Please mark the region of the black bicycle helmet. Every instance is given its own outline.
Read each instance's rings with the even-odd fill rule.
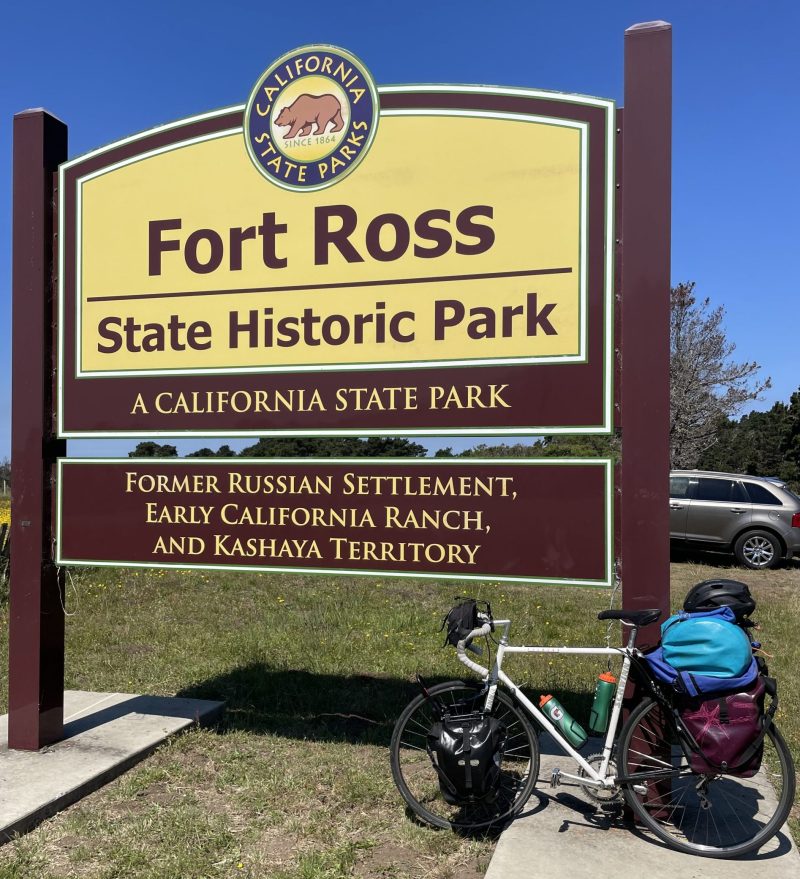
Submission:
[[[701,582],[692,587],[688,593],[684,602],[683,609],[688,612],[708,610],[727,605],[732,609],[736,617],[737,622],[743,623],[755,609],[756,603],[747,585],[739,581],[724,579],[710,579]]]

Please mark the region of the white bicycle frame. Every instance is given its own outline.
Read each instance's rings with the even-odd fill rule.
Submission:
[[[493,627],[488,623],[473,631],[457,645],[457,653],[460,661],[487,682],[489,686],[484,706],[487,711],[492,707],[499,683],[505,685],[515,698],[524,706],[527,711],[554,739],[559,746],[580,765],[586,775],[580,776],[560,771],[559,776],[577,781],[582,784],[600,788],[615,788],[615,776],[607,774],[633,656],[641,655],[634,645],[638,628],[632,626],[627,647],[586,647],[510,646],[508,642],[509,620],[493,620],[494,630],[503,629],[492,670],[485,668],[465,655],[473,639],[489,634]],[[516,685],[501,669],[505,654],[522,654],[541,654],[619,656],[623,658],[617,689],[602,752],[602,758],[599,770],[590,765],[579,752],[575,750],[548,717],[524,695]]]

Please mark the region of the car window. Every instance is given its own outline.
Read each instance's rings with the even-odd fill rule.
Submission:
[[[689,477],[670,477],[670,498],[688,498],[689,482]]]
[[[749,503],[749,497],[745,488],[741,482],[737,481],[733,483],[732,490],[731,500],[735,502],[740,502]]]
[[[747,502],[748,498],[741,484],[735,480],[703,477],[696,480],[693,496],[694,500],[728,502]]]
[[[753,503],[775,505],[781,505],[781,501],[765,487],[759,484],[751,483],[744,483],[749,494],[750,499]]]

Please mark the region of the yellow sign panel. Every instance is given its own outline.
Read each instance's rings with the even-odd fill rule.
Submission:
[[[491,363],[574,362],[586,360],[587,126],[579,121],[450,110],[383,110],[375,142],[356,172],[329,189],[298,193],[275,187],[256,171],[242,144],[241,129],[219,132],[145,154],[80,179],[78,206],[78,376],[318,369],[353,369]]]

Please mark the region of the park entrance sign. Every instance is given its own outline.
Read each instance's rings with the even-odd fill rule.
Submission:
[[[277,58],[256,80],[245,103],[153,128],[68,161],[66,125],[44,111],[25,111],[14,122],[13,544],[10,628],[9,744],[33,750],[63,737],[64,565],[166,566],[422,577],[611,587],[623,561],[628,607],[668,606],[666,501],[668,389],[670,27],[655,22],[626,31],[625,110],[606,99],[520,88],[444,85],[378,86],[355,54],[330,46],[306,46]],[[623,433],[624,455],[617,469],[609,459],[472,460],[82,460],[66,458],[66,439],[243,436],[480,436],[608,434]]]
[[[131,137],[60,165],[59,189],[59,433],[62,437],[309,434],[479,435],[610,432],[612,403],[614,106],[609,100],[517,89],[422,85],[375,89],[364,66],[344,50],[311,46],[283,57],[259,77],[248,104],[188,119]]]

